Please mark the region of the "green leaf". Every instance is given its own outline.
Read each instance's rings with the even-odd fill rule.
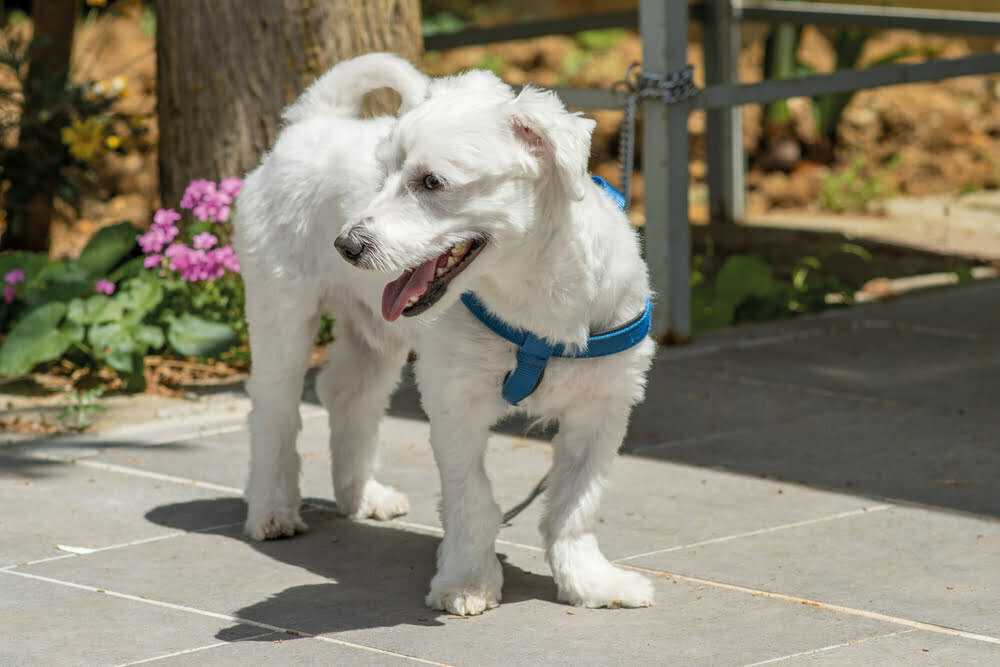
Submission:
[[[143,344],[144,348],[144,352],[150,348],[154,349],[162,347],[165,341],[163,330],[159,327],[151,325],[140,325],[133,328],[132,333],[136,341]]]
[[[16,376],[28,373],[38,364],[58,359],[74,339],[71,333],[60,329],[58,325],[65,315],[67,308],[65,303],[53,302],[32,310],[13,327],[0,349],[0,375]]]
[[[135,257],[117,267],[114,271],[107,275],[107,279],[112,282],[117,284],[124,280],[134,278],[140,275],[145,271],[144,262],[145,257]]]
[[[860,258],[866,262],[870,262],[872,258],[871,253],[865,248],[857,244],[851,243],[843,243],[840,247],[840,251],[847,254],[853,254]]]
[[[960,265],[954,270],[959,284],[967,284],[974,281],[974,277],[971,268],[966,265]]]
[[[117,321],[123,316],[123,309],[117,301],[103,294],[95,294],[85,300],[78,298],[70,302],[67,314],[69,320],[85,325]]]
[[[60,328],[60,331],[72,342],[83,342],[86,329],[83,325],[76,322],[66,320]]]
[[[238,343],[237,336],[227,324],[210,322],[201,318],[186,313],[171,321],[167,333],[167,338],[171,346],[178,352],[187,356],[213,356],[226,351]]]
[[[108,322],[100,324],[96,324],[90,328],[87,339],[93,349],[95,356],[104,360],[117,371],[128,374],[133,371],[133,358],[136,348],[134,339],[124,330],[119,322]]]
[[[749,296],[766,297],[774,288],[774,281],[770,266],[759,257],[747,255],[732,255],[726,260],[716,276],[715,285],[715,291],[716,301],[728,304],[733,308],[737,306]]]
[[[20,269],[24,271],[26,275],[26,282],[30,282],[35,274],[39,272],[46,263],[48,259],[43,254],[19,251],[0,255],[0,281],[11,271],[16,269]]]
[[[123,259],[136,248],[138,231],[131,223],[124,222],[119,224],[101,228],[90,240],[75,263],[89,278],[95,280],[103,277]]]
[[[159,281],[143,280],[132,280],[115,298],[123,309],[141,314],[140,320],[150,311],[156,307],[163,300],[163,290]]]

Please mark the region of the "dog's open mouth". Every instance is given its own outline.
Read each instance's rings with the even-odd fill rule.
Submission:
[[[385,287],[382,300],[382,312],[384,319],[390,322],[394,321],[402,315],[409,317],[423,313],[441,298],[447,290],[447,285],[473,261],[486,245],[486,240],[477,237],[457,244],[441,255],[414,268],[404,271],[402,275]]]

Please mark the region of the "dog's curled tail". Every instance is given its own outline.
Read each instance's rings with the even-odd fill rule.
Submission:
[[[361,117],[364,96],[369,92],[383,88],[394,89],[401,97],[400,113],[404,113],[424,100],[427,94],[429,79],[401,57],[388,53],[370,53],[338,63],[309,86],[295,102],[283,112],[284,122],[292,123],[317,114],[333,113],[345,117]]]

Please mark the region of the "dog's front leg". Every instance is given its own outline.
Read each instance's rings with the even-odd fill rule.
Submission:
[[[475,410],[466,411],[467,405],[460,409],[452,405],[450,410],[439,412],[431,410],[431,440],[441,479],[443,538],[438,550],[437,572],[432,580],[426,602],[428,606],[461,615],[475,615],[497,606],[501,600],[502,570],[495,552],[495,540],[499,530],[501,511],[493,497],[491,484],[485,469],[484,458],[488,435],[488,421],[468,418]]]
[[[625,434],[629,411],[629,406],[614,406],[615,400],[611,398],[601,410],[590,404],[560,418],[560,430],[553,443],[555,461],[549,474],[548,505],[541,526],[546,548],[547,559],[557,585],[559,600],[586,607],[642,607],[652,604],[653,590],[650,582],[642,575],[613,566],[600,551],[594,529],[603,486],[607,473]]]

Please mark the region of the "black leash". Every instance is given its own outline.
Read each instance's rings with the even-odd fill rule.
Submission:
[[[507,527],[511,525],[511,521],[534,501],[540,495],[544,492],[547,487],[548,472],[543,477],[525,499],[502,515],[502,522],[501,527]]]

